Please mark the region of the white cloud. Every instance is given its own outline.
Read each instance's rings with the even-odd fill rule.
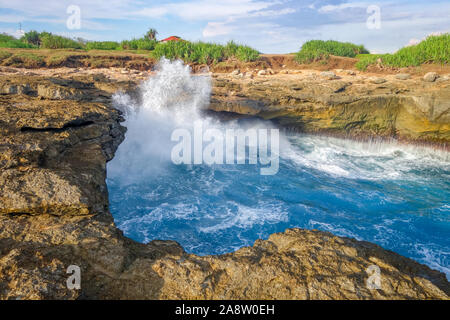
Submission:
[[[406,46],[412,46],[416,45],[422,41],[420,40],[415,38],[411,38]]]
[[[183,19],[193,21],[209,20],[224,19],[232,16],[248,14],[257,11],[267,8],[279,2],[277,1],[263,1],[241,0],[219,0],[215,1],[197,0],[193,1],[167,4],[156,7],[149,7],[141,9],[142,10],[132,12],[132,15],[141,16],[145,16],[155,18],[159,18],[163,16],[170,15],[177,16]]]
[[[204,37],[213,37],[225,35],[229,34],[237,29],[241,30],[244,29],[248,29],[248,25],[255,26],[255,22],[251,18],[271,17],[275,17],[283,15],[295,13],[297,11],[292,8],[284,8],[277,10],[260,10],[252,12],[240,14],[236,14],[230,17],[226,21],[216,22],[208,22],[202,33]],[[240,26],[239,28],[236,26]]]
[[[227,23],[228,22],[208,22],[207,26],[204,29],[202,33],[203,37],[207,38],[209,37],[213,37],[225,35],[229,34],[234,31],[235,28]]]
[[[327,13],[345,10],[345,9],[356,8],[365,8],[369,6],[369,4],[360,2],[362,3],[345,3],[337,5],[327,5],[323,6],[318,9],[318,12],[323,13]]]

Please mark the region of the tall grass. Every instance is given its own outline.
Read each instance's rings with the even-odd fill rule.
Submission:
[[[54,35],[50,33],[45,33],[43,36],[41,32],[40,39],[40,46],[41,48],[52,49],[68,49],[66,48],[75,49],[83,49],[83,44],[74,40],[61,36]]]
[[[396,67],[400,67],[418,66],[427,63],[431,63],[448,64],[450,60],[450,33],[437,36],[431,36],[417,45],[405,47],[393,54],[375,55],[362,56],[356,66],[359,70],[365,70],[368,66],[376,63],[381,60],[381,64],[385,66]]]
[[[259,52],[247,46],[239,45],[231,41],[226,46],[212,43],[181,41],[171,41],[164,43],[158,43],[151,55],[153,58],[158,59],[165,57],[169,59],[181,59],[188,63],[193,63],[208,64],[217,63],[225,60],[229,58],[235,58],[247,62],[256,60],[259,56]]]
[[[110,41],[94,41],[90,42],[87,42],[85,46],[85,49],[88,50],[116,50],[120,49],[120,45],[118,42]]]
[[[32,48],[36,47],[34,45],[23,42],[11,36],[4,34],[0,34],[0,47],[3,48]]]
[[[331,40],[326,41],[318,40],[312,40],[303,44],[300,51],[296,55],[296,61],[300,63],[308,63],[321,60],[326,59],[331,55],[346,57],[354,57],[359,54],[369,53],[370,52],[361,45],[356,45],[352,43],[346,42],[345,43]]]
[[[153,39],[141,38],[139,39],[125,40],[120,43],[120,49],[125,50],[154,50],[157,44],[157,41]]]

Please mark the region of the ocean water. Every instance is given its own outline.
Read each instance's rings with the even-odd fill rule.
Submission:
[[[230,128],[258,129],[273,128],[270,123],[259,121],[221,121],[203,115],[201,111],[208,103],[211,91],[210,75],[192,76],[187,67],[178,62],[161,61],[157,75],[144,82],[140,88],[142,96],[139,102],[120,92],[115,97],[116,106],[126,113],[128,131],[113,160],[108,163],[107,179],[110,201],[110,209],[118,226],[130,238],[145,243],[155,239],[176,240],[189,252],[202,255],[227,253],[252,244],[257,239],[266,239],[271,233],[280,232],[292,227],[329,231],[337,235],[373,242],[445,273],[450,279],[450,154],[444,151],[399,144],[395,142],[359,142],[327,137],[280,133],[279,168],[275,175],[261,175],[261,164],[221,164],[175,165],[171,158],[171,150],[176,144],[170,136],[178,128],[192,129],[194,122],[201,120],[204,127],[224,131]]]

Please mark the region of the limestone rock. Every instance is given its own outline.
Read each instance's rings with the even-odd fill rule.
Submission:
[[[406,84],[401,81],[394,81],[380,85],[370,85],[365,77],[353,77],[351,81],[342,79],[330,81],[320,77],[309,76],[305,74],[300,76],[263,79],[256,78],[250,85],[237,80],[229,81],[220,77],[215,78],[212,99],[209,109],[214,111],[256,116],[265,119],[270,119],[282,126],[309,133],[319,133],[358,138],[375,137],[395,138],[413,142],[433,144],[441,148],[449,148],[450,138],[450,88],[443,82],[431,88],[424,86],[421,80],[411,80]],[[227,93],[231,91],[239,92],[236,96],[230,97]]]
[[[0,99],[0,191],[0,299],[450,299],[450,285],[443,274],[371,243],[338,237],[326,232],[291,229],[272,235],[266,240],[257,240],[254,245],[221,256],[198,256],[186,253],[175,241],[152,241],[147,244],[141,244],[125,237],[116,227],[109,211],[106,184],[106,166],[124,137],[125,129],[120,124],[123,119],[119,111],[111,107],[111,94],[119,89],[129,90],[129,83],[115,83],[105,78],[79,77],[70,79],[62,79],[56,83],[38,76],[0,77],[0,87],[6,88]],[[263,118],[278,117],[281,125],[305,120],[304,130],[318,129],[322,123],[336,123],[338,130],[356,122],[362,123],[352,129],[358,132],[374,128],[374,123],[382,130],[403,134],[406,127],[411,133],[419,129],[413,124],[428,121],[430,126],[449,121],[446,117],[449,99],[445,88],[432,92],[417,90],[398,97],[399,87],[371,88],[359,87],[343,81],[284,79],[256,79],[251,82],[223,75],[215,78],[212,108],[222,99],[222,106],[234,112],[250,112]],[[367,268],[373,265],[379,266],[382,275],[381,289],[374,290],[367,287]],[[77,290],[67,288],[67,269],[71,264],[81,268],[81,288]],[[448,133],[444,126],[433,131],[446,138]],[[38,85],[45,82],[45,90],[38,95]],[[18,84],[29,89],[19,95]],[[224,94],[236,91],[236,95]]]
[[[423,78],[424,81],[427,82],[432,82],[436,81],[439,77],[439,75],[435,72],[430,72],[426,74],[425,74]]]
[[[340,77],[337,77],[335,73],[330,71],[325,71],[320,73],[320,76],[326,79],[331,80],[337,79]]]
[[[370,79],[369,77],[369,82],[373,83],[374,84],[382,84],[386,82],[386,79],[378,77],[371,77]]]
[[[395,77],[396,79],[401,80],[406,80],[411,79],[411,75],[409,74],[403,73],[399,73],[401,74],[397,74]]]

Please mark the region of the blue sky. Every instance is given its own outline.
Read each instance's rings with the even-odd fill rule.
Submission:
[[[326,1],[314,0],[183,0],[175,1],[153,0],[102,0],[98,1],[86,0],[48,0],[44,1],[26,0],[0,0],[0,31],[16,35],[20,22],[24,31],[35,29],[39,31],[44,30],[71,37],[80,37],[90,40],[114,40],[118,41],[142,36],[149,27],[157,28],[160,38],[176,34],[187,40],[202,40],[222,43],[232,39],[238,42],[247,44],[265,53],[285,53],[297,51],[304,42],[311,39],[349,41],[364,45],[374,53],[393,52],[409,43],[413,43],[433,33],[450,31],[450,0],[403,0],[391,1],[387,0],[371,1],[333,0]],[[67,29],[66,22],[68,17],[67,8],[71,5],[79,6],[81,14],[81,28],[77,30]],[[374,5],[380,8],[380,29],[369,29],[365,23],[371,14],[367,12],[367,8]]]

